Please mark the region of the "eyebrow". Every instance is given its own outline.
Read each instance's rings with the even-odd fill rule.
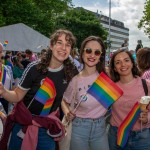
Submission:
[[[126,57],[128,58],[124,58],[123,60],[130,59],[130,57]],[[119,61],[121,60],[117,60],[115,62]]]

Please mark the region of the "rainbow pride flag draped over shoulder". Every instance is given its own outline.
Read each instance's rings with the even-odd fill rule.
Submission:
[[[121,146],[119,147],[123,147],[125,146],[128,139],[128,136],[130,131],[138,118],[141,112],[139,103],[138,102],[136,103],[135,104],[131,110],[123,121],[118,129],[117,138],[117,145]]]
[[[91,95],[107,109],[108,109],[108,107],[112,105],[123,93],[123,92],[108,76],[104,73],[102,71],[96,80],[91,86],[88,90],[87,93],[89,93]]]
[[[43,80],[45,81],[43,83],[37,92],[34,98],[36,100],[44,105],[42,110],[40,114],[42,116],[48,115],[52,107],[54,100],[56,96],[56,90],[53,82],[47,77]]]

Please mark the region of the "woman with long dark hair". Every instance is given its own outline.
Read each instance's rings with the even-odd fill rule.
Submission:
[[[104,116],[107,110],[93,97],[90,94],[86,93],[89,88],[97,78],[101,72],[105,72],[105,52],[106,54],[105,48],[103,42],[100,37],[94,36],[89,36],[82,42],[80,50],[80,58],[83,65],[83,70],[76,76],[75,76],[69,84],[67,89],[64,94],[62,104],[62,108],[64,112],[64,113],[68,120],[72,120],[72,133],[71,137],[70,150],[89,150],[87,149],[94,150],[109,150],[107,134],[106,133],[105,117]],[[76,112],[74,112],[70,109],[69,104],[71,104],[74,96],[75,94],[75,101],[77,104],[81,103],[78,107]],[[81,101],[83,97],[84,97],[84,101]]]
[[[141,97],[146,95],[150,95],[150,81],[146,80],[147,87],[148,89],[148,93],[144,92],[145,91],[143,87],[142,81],[139,75],[140,75],[137,67],[131,53],[129,51],[119,50],[113,54],[113,55],[110,62],[110,76],[113,81],[122,89],[123,93],[123,94],[112,106],[112,108],[111,112],[112,112],[110,123],[110,127],[108,136],[109,140],[110,150],[149,150],[150,148],[150,123],[149,125],[150,117],[150,110],[147,106],[147,109],[142,111],[135,121],[132,128],[128,128],[132,125],[129,125],[128,124],[128,123],[133,122],[134,114],[130,119],[127,119],[126,123],[122,128],[123,129],[129,130],[129,132],[127,136],[127,139],[122,140],[127,141],[122,147],[119,142],[117,143],[117,137],[118,129],[127,116],[132,109],[136,103],[140,103]],[[125,125],[127,125],[127,128]],[[135,109],[134,110],[136,113]]]

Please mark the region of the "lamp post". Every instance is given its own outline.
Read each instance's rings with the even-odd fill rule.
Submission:
[[[108,53],[109,55],[109,59],[110,57],[110,50],[111,44],[110,43],[110,39],[111,25],[111,0],[109,0],[109,35],[108,39],[109,43],[108,42],[109,49]]]

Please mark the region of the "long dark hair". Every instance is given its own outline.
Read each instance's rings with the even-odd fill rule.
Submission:
[[[118,72],[116,72],[114,68],[115,68],[114,61],[115,58],[119,53],[124,52],[128,54],[129,58],[130,58],[133,65],[132,72],[132,73],[135,78],[140,75],[139,71],[137,67],[133,57],[132,56],[132,55],[129,51],[125,50],[118,50],[115,52],[114,53],[111,58],[109,67],[110,69],[110,76],[113,81],[116,82],[120,80],[120,74],[119,76]]]
[[[137,53],[137,61],[138,67],[140,70],[140,72],[141,70],[143,74],[146,70],[150,69],[150,48],[149,47],[145,47],[140,49],[139,49]]]
[[[104,44],[101,38],[97,36],[90,36],[88,37],[82,42],[80,50],[80,59],[81,63],[85,64],[84,63],[82,56],[84,51],[84,49],[85,47],[88,42],[92,41],[96,41],[101,45],[102,49],[102,53],[100,57],[100,60],[96,66],[96,68],[99,73],[103,71],[103,72],[107,73],[105,71],[105,56],[106,52]]]
[[[67,35],[66,36],[66,40],[70,42],[72,47],[72,50],[75,44],[76,40],[74,36],[71,32],[67,30],[60,29],[58,30],[51,35],[50,39],[50,43],[51,45],[55,45],[55,44],[57,41],[60,35],[61,36],[63,34]],[[42,58],[38,65],[37,64],[37,68],[40,72],[44,73],[43,74],[48,72],[48,67],[52,56],[52,52],[50,48],[48,48],[45,56],[43,57]],[[76,68],[69,58],[68,58],[62,63],[64,64],[64,68],[66,79],[69,82],[76,73],[74,72],[78,72]]]

